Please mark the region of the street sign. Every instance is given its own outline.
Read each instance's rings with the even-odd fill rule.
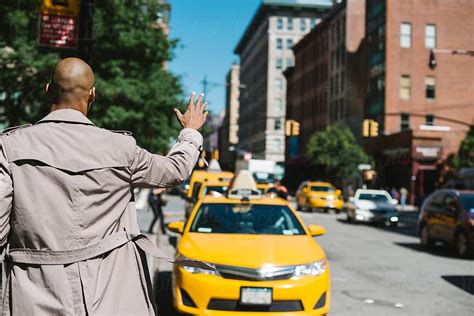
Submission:
[[[43,0],[41,9],[39,35],[39,45],[60,48],[76,48],[78,39],[78,18],[80,5],[78,0]]]

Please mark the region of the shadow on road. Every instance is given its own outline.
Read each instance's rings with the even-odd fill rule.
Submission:
[[[395,242],[394,244],[416,251],[421,252],[429,253],[429,254],[442,257],[453,258],[461,260],[466,260],[461,258],[457,257],[454,251],[448,247],[444,245],[436,245],[430,248],[426,248],[422,247],[419,243],[413,243]]]
[[[172,286],[171,279],[171,271],[163,271],[161,272],[157,271],[154,276],[153,281],[154,296],[158,309],[158,315],[163,316],[182,316],[187,315],[176,312],[173,306]]]
[[[444,280],[461,289],[472,295],[474,295],[474,276],[458,275],[443,275],[445,276],[441,276]]]

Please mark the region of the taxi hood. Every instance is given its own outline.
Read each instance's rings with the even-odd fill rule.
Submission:
[[[318,244],[310,237],[306,235],[297,235],[293,236],[279,235],[248,235],[226,234],[187,233],[180,242],[178,249],[179,253],[189,258],[217,264],[254,268],[258,268],[265,264],[272,264],[281,266],[303,264],[313,262],[325,258],[325,254]]]

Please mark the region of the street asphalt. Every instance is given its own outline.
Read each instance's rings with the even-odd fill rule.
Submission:
[[[332,294],[330,315],[468,315],[474,315],[474,261],[457,258],[453,251],[440,244],[429,251],[420,248],[415,228],[417,216],[417,212],[402,212],[400,226],[396,228],[359,224],[355,225],[347,223],[344,214],[299,213],[306,224],[319,224],[326,228],[327,234],[314,239],[325,249],[330,264],[332,284]],[[171,264],[161,261],[155,262],[150,267],[154,275],[154,284],[157,294],[160,315],[174,315],[170,310],[171,299],[169,293]],[[183,219],[184,201],[176,196],[166,196],[168,203],[164,209],[166,222]],[[157,235],[151,236],[166,253],[173,257],[174,247],[178,240],[176,235],[169,232],[167,236]],[[145,209],[138,210],[139,224],[143,231],[147,230],[153,214]]]

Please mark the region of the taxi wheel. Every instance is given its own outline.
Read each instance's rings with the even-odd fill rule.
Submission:
[[[426,248],[433,246],[434,242],[430,236],[428,226],[425,224],[421,227],[420,232],[420,241],[422,246]]]
[[[460,232],[456,234],[455,242],[456,252],[459,257],[463,258],[467,258],[472,256],[472,251],[470,248],[469,241],[467,236],[465,232]]]

